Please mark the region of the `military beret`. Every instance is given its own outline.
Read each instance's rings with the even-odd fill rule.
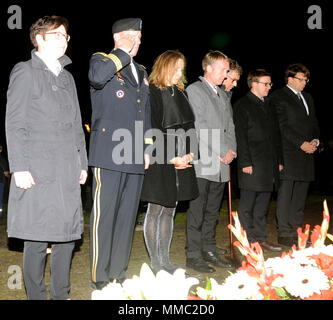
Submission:
[[[119,32],[132,30],[135,31],[141,31],[142,27],[142,20],[139,18],[127,18],[125,19],[118,20],[113,24],[112,29],[112,33],[117,33]]]

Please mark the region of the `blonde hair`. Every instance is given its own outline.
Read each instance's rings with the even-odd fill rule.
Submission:
[[[221,59],[228,60],[228,57],[220,51],[218,50],[210,50],[204,57],[202,61],[202,68],[204,72],[206,72],[207,66],[212,65],[214,64],[216,60]]]
[[[183,60],[184,64],[184,68],[183,75],[179,81],[176,85],[182,92],[185,88],[186,81],[185,72],[185,66],[186,62],[185,57],[182,53],[177,50],[167,50],[157,57],[155,61],[153,66],[152,71],[149,77],[149,83],[154,85],[160,89],[164,89],[167,88],[171,77],[175,71],[176,65],[179,59]]]

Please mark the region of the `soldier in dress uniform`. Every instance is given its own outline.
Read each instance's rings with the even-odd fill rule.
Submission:
[[[116,280],[123,281],[126,277],[125,271],[128,265],[133,235],[144,175],[149,163],[149,156],[144,154],[145,145],[144,134],[150,127],[150,121],[149,86],[145,69],[133,60],[137,53],[140,45],[142,21],[138,18],[129,18],[116,21],[112,27],[112,31],[115,45],[113,50],[108,54],[100,52],[93,54],[90,61],[89,78],[91,87],[92,117],[89,157],[89,164],[92,168],[94,177],[93,184],[93,193],[94,203],[90,220],[91,272],[93,287],[100,290],[111,281]]]

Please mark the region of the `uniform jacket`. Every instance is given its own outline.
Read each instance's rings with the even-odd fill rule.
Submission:
[[[320,132],[315,112],[313,100],[310,94],[302,91],[302,94],[306,101],[309,109],[309,115],[307,115],[305,108],[297,96],[288,87],[284,87],[272,93],[270,100],[273,106],[275,107],[279,122],[282,139],[283,154],[284,162],[284,170],[280,173],[280,178],[283,179],[299,181],[310,181],[314,180],[314,156],[301,151],[300,147],[304,141],[311,141],[314,139],[319,139]]]
[[[174,165],[169,162],[170,160],[167,155],[168,144],[167,135],[168,129],[184,129],[184,133],[192,129],[194,134],[195,141],[188,143],[184,155],[193,152],[196,159],[198,151],[196,136],[194,128],[194,115],[190,105],[184,93],[175,88],[171,97],[170,88],[162,91],[153,85],[150,85],[151,123],[153,129],[158,129],[163,133],[164,143],[164,163],[155,163],[150,165],[145,176],[141,196],[142,200],[162,205],[166,207],[176,207],[177,201],[188,200],[195,199],[198,195],[198,190],[194,167],[180,170],[175,169]],[[169,148],[175,148],[175,145],[169,143]],[[163,99],[162,94],[168,96],[167,99]]]
[[[218,156],[224,157],[229,149],[236,151],[236,142],[232,112],[232,109],[228,98],[223,90],[218,87],[217,90],[219,95],[217,95],[204,78],[200,76],[200,80],[188,86],[186,90],[188,94],[189,100],[195,115],[195,125],[199,142],[199,148],[200,160],[195,163],[196,176],[202,178],[217,182],[224,182],[229,181],[229,166],[224,164],[219,160]]]
[[[30,171],[36,185],[27,190],[15,187],[15,179],[11,179],[8,206],[8,236],[30,240],[45,241],[68,241],[79,239],[83,231],[83,220],[79,179],[81,170],[87,170],[87,161],[85,141],[81,120],[81,116],[74,79],[68,71],[62,70],[57,77],[49,70],[41,59],[34,54],[34,49],[31,60],[16,64],[11,72],[7,98],[6,121],[6,134],[10,172],[25,171]],[[71,62],[67,56],[63,56],[59,61],[63,67]]]
[[[149,85],[147,79],[147,73],[143,67],[134,62],[138,74],[139,84],[135,80],[130,66],[131,58],[129,55],[120,49],[115,49],[110,54],[98,53],[93,55],[90,60],[89,79],[91,86],[92,118],[90,143],[89,148],[89,165],[123,172],[142,174],[144,173],[144,134],[150,127]]]
[[[238,178],[239,188],[249,190],[260,192],[266,192],[273,191],[274,182],[277,186],[279,177],[279,164],[283,164],[281,145],[280,133],[275,111],[267,101],[263,102],[250,91],[246,95],[238,100],[234,106],[234,119],[237,143],[237,158]],[[243,167],[253,166],[253,173],[252,175],[241,172]]]

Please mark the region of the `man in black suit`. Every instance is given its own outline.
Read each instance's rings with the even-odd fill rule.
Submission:
[[[237,146],[237,151],[238,157],[237,161],[240,196],[238,211],[240,221],[247,234],[249,242],[259,242],[263,248],[272,251],[280,251],[283,249],[275,245],[267,240],[266,229],[266,218],[274,185],[278,184],[279,170],[283,169],[282,155],[279,128],[275,113],[266,98],[272,85],[270,73],[262,69],[257,69],[249,73],[248,78],[248,84],[250,91],[243,97],[236,102],[234,108],[234,118]]]
[[[311,95],[303,91],[309,79],[310,73],[308,69],[300,63],[289,65],[285,73],[285,78],[286,86],[272,93],[271,98],[271,102],[276,110],[279,122],[282,140],[284,164],[284,169],[280,175],[281,182],[278,193],[277,208],[278,232],[278,240],[280,244],[290,246],[297,242],[297,228],[302,226],[304,214],[304,210],[309,183],[314,180],[314,159],[313,154],[316,150],[319,144],[319,129],[317,120],[315,114],[314,104]]]

